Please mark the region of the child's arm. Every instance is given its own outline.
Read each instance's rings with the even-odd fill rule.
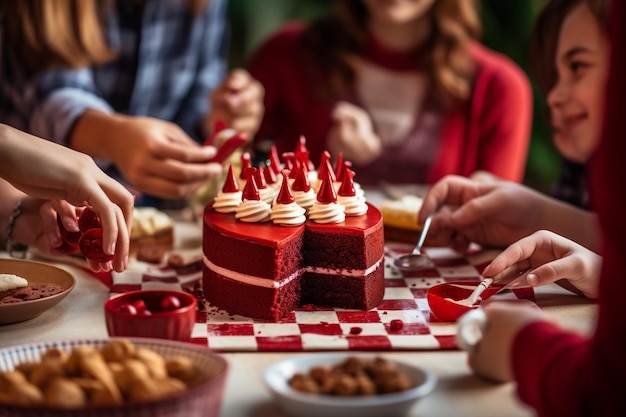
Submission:
[[[566,278],[576,289],[589,298],[597,298],[598,292],[598,282],[602,260],[600,256],[578,244],[555,233],[545,230],[541,230],[512,244],[492,261],[483,272],[484,277],[493,277],[497,279],[496,275],[506,270],[516,270],[525,275],[530,285],[535,287],[558,281]]]

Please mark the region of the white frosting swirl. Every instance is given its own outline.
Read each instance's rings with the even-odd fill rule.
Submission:
[[[260,199],[270,205],[272,204],[276,196],[276,192],[274,188],[266,187],[268,188],[259,189],[259,191]]]
[[[238,206],[236,210],[236,218],[244,222],[255,223],[270,221],[271,209],[270,205],[260,200],[243,200]]]
[[[298,191],[293,191],[293,193],[296,203],[303,208],[308,209],[313,206],[316,201],[316,194],[311,187],[308,192]]]
[[[362,215],[366,213],[368,209],[365,198],[361,196],[356,195],[354,196],[338,196],[338,203],[345,207],[345,212],[346,216],[358,216]]]
[[[298,205],[294,201],[294,203],[285,204],[277,203],[272,207],[271,220],[276,224],[284,226],[295,226],[303,224],[306,220],[305,214],[306,210]]]
[[[358,196],[363,197],[365,196],[365,192],[361,185],[359,183],[355,182],[354,181],[354,185],[357,197]]]
[[[345,208],[343,205],[336,203],[321,203],[316,201],[313,206],[309,210],[309,218],[317,223],[340,223],[345,221]]]
[[[215,197],[213,207],[215,210],[221,213],[232,213],[236,211],[237,207],[242,201],[242,194],[241,190],[236,192],[221,192]]]

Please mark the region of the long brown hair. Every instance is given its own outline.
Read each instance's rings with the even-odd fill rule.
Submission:
[[[434,97],[441,106],[448,107],[456,102],[466,100],[470,97],[473,72],[473,66],[468,47],[471,40],[480,38],[482,30],[475,0],[437,0],[429,13],[432,31],[428,40],[416,58],[416,63],[426,72]],[[368,11],[361,0],[337,0],[336,13],[331,16],[325,16],[314,21],[302,37],[303,47],[313,51],[315,64],[320,67],[328,85],[327,94],[335,93],[353,82],[356,76],[354,68],[350,64],[350,56],[362,56],[365,50]]]
[[[39,70],[57,67],[68,68],[79,68],[85,66],[103,64],[114,58],[116,53],[107,44],[103,28],[103,20],[115,5],[115,0],[1,0],[0,5],[0,14],[4,28],[4,46],[25,70]],[[187,0],[188,7],[194,15],[200,13],[210,0]]]
[[[546,96],[556,83],[558,76],[555,61],[559,33],[563,22],[569,13],[580,4],[586,4],[599,25],[608,37],[609,19],[608,15],[609,11],[610,0],[551,0],[542,10],[535,21],[530,44],[530,59],[531,71],[541,92]]]

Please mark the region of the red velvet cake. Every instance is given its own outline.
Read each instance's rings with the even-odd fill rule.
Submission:
[[[326,213],[326,207],[309,209],[308,217],[303,224],[285,226],[268,221],[254,222],[242,221],[239,213],[216,211],[216,201],[208,204],[203,215],[203,246],[204,260],[203,283],[204,295],[211,304],[232,314],[238,314],[258,319],[277,320],[298,307],[308,304],[323,306],[366,310],[376,307],[382,300],[384,292],[384,244],[382,214],[378,209],[362,200],[363,214],[347,214],[342,222],[324,224],[312,219],[316,210]],[[325,187],[323,183],[317,196],[318,204],[339,205],[332,185]],[[278,212],[277,203],[295,204],[290,191],[284,191],[288,180],[285,174],[280,194],[274,203],[273,212]],[[251,189],[256,188],[250,174],[242,200],[260,200]],[[233,176],[223,187],[242,201],[241,196]],[[339,200],[343,197],[339,191]],[[354,186],[351,191],[354,197]]]

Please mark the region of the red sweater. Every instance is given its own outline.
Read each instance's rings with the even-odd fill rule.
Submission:
[[[591,167],[592,200],[597,211],[603,233],[603,265],[600,282],[599,313],[595,334],[589,339],[565,332],[553,325],[545,323],[532,324],[524,328],[516,338],[513,349],[513,366],[520,398],[536,409],[540,416],[626,416],[626,251],[626,223],[623,216],[626,211],[626,190],[622,187],[625,170],[626,143],[623,139],[626,86],[626,2],[617,0],[613,2],[612,19],[612,45],[613,51],[606,108],[605,131]]]
[[[411,158],[410,148],[388,148],[380,159],[365,167],[355,167],[360,183],[371,183],[376,181],[433,183],[448,174],[468,175],[477,170],[487,170],[505,179],[519,182],[523,179],[532,122],[532,92],[527,78],[511,60],[478,44],[474,44],[471,51],[477,68],[470,100],[445,113],[439,112],[440,126],[436,144],[432,151],[432,158]],[[270,138],[276,143],[279,153],[294,151],[300,134],[306,137],[311,160],[316,164],[326,147],[327,132],[331,126],[331,111],[336,101],[347,96],[323,100],[312,90],[315,85],[313,62],[300,45],[300,37],[305,27],[302,23],[291,23],[269,38],[256,52],[249,66],[250,73],[265,86],[265,117],[256,140]],[[377,66],[393,71],[409,69],[402,62],[402,57],[389,51],[381,51],[380,45],[370,45],[370,52],[366,58]],[[380,165],[395,166],[393,172]],[[417,164],[427,165],[421,170],[415,168]],[[365,173],[372,181],[363,181]],[[419,71],[413,63],[412,71]]]

